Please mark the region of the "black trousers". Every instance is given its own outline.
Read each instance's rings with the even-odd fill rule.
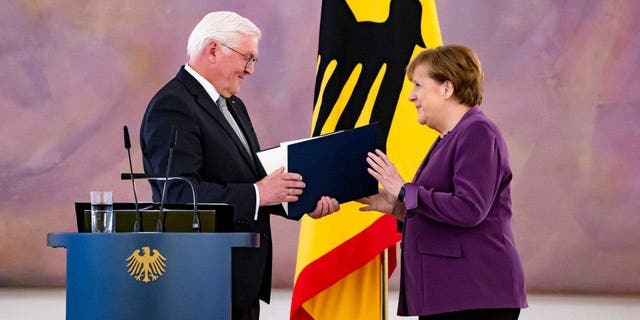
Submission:
[[[519,318],[520,310],[519,308],[506,308],[502,309],[482,309],[466,310],[454,312],[437,314],[426,316],[420,316],[418,320],[516,320]]]
[[[232,320],[259,320],[260,307],[259,300],[256,300],[251,306],[238,308],[232,308]]]

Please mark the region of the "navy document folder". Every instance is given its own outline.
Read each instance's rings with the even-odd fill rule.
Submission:
[[[283,204],[290,218],[298,219],[303,215],[314,210],[321,196],[329,196],[335,198],[339,203],[343,203],[376,194],[378,190],[378,183],[367,171],[368,165],[366,161],[367,152],[373,152],[376,148],[384,151],[385,142],[378,124],[374,123],[369,125],[305,139],[280,143],[280,146],[259,152],[258,156],[266,171],[270,173],[282,166],[289,172],[301,173],[306,186],[298,201]]]

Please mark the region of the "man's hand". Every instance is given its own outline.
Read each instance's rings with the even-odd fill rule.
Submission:
[[[302,180],[302,176],[296,173],[284,172],[284,167],[281,167],[256,183],[258,189],[260,200],[259,206],[267,206],[279,204],[283,202],[294,202],[298,200],[298,196],[301,194],[305,184]]]
[[[339,210],[339,204],[336,199],[324,196],[317,202],[317,205],[314,211],[308,214],[311,218],[316,219],[323,217]]]

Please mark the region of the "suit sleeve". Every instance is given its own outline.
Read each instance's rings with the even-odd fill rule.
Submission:
[[[198,202],[215,202],[228,203],[234,206],[236,220],[240,222],[250,222],[254,220],[256,197],[253,185],[254,181],[237,181],[232,183],[228,182],[234,180],[216,181],[204,180],[202,176],[205,164],[202,144],[211,142],[201,136],[200,124],[182,97],[176,94],[165,94],[156,97],[151,101],[145,116],[141,130],[141,135],[146,172],[151,174],[164,175],[167,165],[169,153],[168,149],[169,137],[172,126],[176,128],[178,137],[172,160],[170,175],[190,178],[197,192]],[[171,181],[167,186],[166,202],[192,202],[192,194],[187,184],[179,181]],[[154,201],[159,201],[162,183],[157,181],[153,187]],[[207,170],[227,170],[222,168],[207,168]]]
[[[478,122],[471,125],[462,134],[454,150],[455,154],[453,158],[453,192],[441,192],[414,184],[409,184],[405,187],[406,193],[405,198],[407,210],[423,215],[440,222],[461,227],[473,227],[481,223],[488,213],[497,195],[503,175],[499,144],[495,134],[487,123]]]

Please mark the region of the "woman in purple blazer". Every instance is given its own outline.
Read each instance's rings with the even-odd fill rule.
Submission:
[[[527,307],[522,266],[517,252],[511,227],[511,208],[510,185],[512,178],[505,141],[495,124],[486,117],[478,107],[482,100],[482,88],[483,76],[479,60],[471,49],[458,45],[447,45],[421,52],[408,66],[407,75],[414,85],[408,100],[415,103],[419,122],[437,131],[439,135],[410,183],[405,182],[387,156],[379,150],[368,155],[369,171],[383,186],[379,194],[360,200],[367,205],[360,210],[367,211],[373,210],[389,213],[404,222],[402,248],[401,278],[398,314],[405,316],[413,315],[423,319],[518,319],[521,308]]]

